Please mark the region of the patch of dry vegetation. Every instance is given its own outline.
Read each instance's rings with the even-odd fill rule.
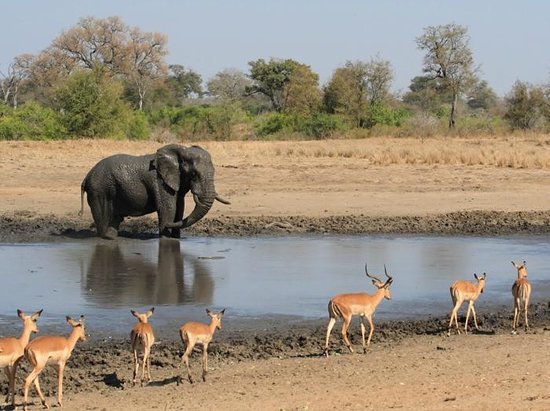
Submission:
[[[532,135],[517,137],[495,137],[461,138],[436,137],[430,138],[401,138],[381,137],[357,140],[330,140],[310,141],[244,142],[204,143],[216,159],[225,161],[230,158],[238,158],[252,160],[281,161],[285,158],[296,160],[311,158],[344,158],[364,159],[369,164],[383,166],[399,164],[420,165],[458,165],[500,167],[530,169],[550,169],[550,135]]]
[[[234,141],[218,142],[210,141],[197,143],[210,151],[216,163],[229,164],[236,162],[278,163],[287,160],[295,161],[324,158],[329,159],[364,159],[368,164],[381,166],[394,165],[458,165],[526,169],[550,169],[550,135],[542,134],[532,135],[497,137],[460,137],[403,138],[381,137],[362,139],[342,139],[307,141]],[[64,141],[34,142],[30,141],[14,142],[0,142],[1,153],[13,153],[19,150],[26,151],[28,160],[37,160],[44,155],[53,160],[58,156],[65,158],[67,153],[72,153],[80,158],[87,157],[91,166],[99,159],[117,153],[142,154],[154,152],[161,144],[157,142],[118,141],[110,140],[74,140]]]

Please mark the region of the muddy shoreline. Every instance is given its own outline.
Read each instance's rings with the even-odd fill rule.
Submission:
[[[209,349],[209,365],[211,370],[230,366],[235,363],[273,358],[277,359],[323,357],[323,345],[326,328],[326,319],[297,321],[289,325],[275,321],[261,322],[255,319],[255,323],[242,327],[226,323],[223,329],[217,333]],[[122,336],[111,337],[94,335],[93,330],[89,330],[91,335],[86,342],[78,344],[67,364],[69,371],[64,385],[66,393],[79,393],[89,391],[105,393],[131,388],[131,353],[129,339]],[[446,317],[431,317],[426,319],[381,321],[376,322],[376,330],[373,336],[372,346],[380,350],[406,343],[408,339],[423,335],[446,339],[448,321]],[[174,328],[173,336],[161,334],[152,350],[151,371],[153,375],[165,375],[164,380],[151,382],[159,385],[176,384],[177,378],[185,372],[181,365],[182,345]],[[511,313],[509,307],[501,307],[478,315],[480,330],[472,333],[480,335],[510,334]],[[550,305],[550,301],[533,304],[531,310],[532,334],[544,334],[549,331]],[[349,355],[341,340],[338,323],[331,336],[330,355]],[[48,397],[56,394],[56,372],[49,371],[41,376],[41,386]],[[361,338],[358,323],[354,320],[350,329],[350,339],[357,352],[361,352]],[[23,361],[20,374],[25,376],[30,370],[28,364]],[[199,362],[200,348],[193,355],[193,362]],[[0,393],[6,393],[6,387],[2,385]],[[464,323],[463,314],[458,321]]]
[[[294,216],[282,217],[259,216],[239,217],[233,216],[207,217],[182,233],[182,237],[189,236],[244,236],[310,234],[407,234],[492,236],[505,235],[533,235],[550,233],[550,210],[512,212],[480,211],[464,211],[434,215],[412,216],[375,217],[363,215],[316,217]],[[95,234],[91,219],[79,217],[75,214],[61,215],[51,214],[37,215],[28,211],[16,211],[0,214],[0,242],[6,243],[45,242],[66,241],[72,238],[94,238]],[[139,218],[127,218],[121,226],[120,237],[148,239],[157,237],[157,222],[153,215]]]
[[[550,233],[550,211],[514,212],[480,211],[465,211],[431,216],[375,217],[360,216],[335,216],[323,218],[293,216],[282,218],[265,216],[255,217],[228,217],[206,218],[181,236],[240,236],[330,234],[408,234],[493,236],[506,235],[537,235]],[[222,331],[218,332],[209,350],[209,366],[215,379],[215,371],[239,363],[274,358],[279,359],[321,357],[327,319],[297,320],[288,321],[276,318],[230,321],[229,316]],[[125,335],[98,333],[90,329],[88,342],[78,344],[67,366],[64,389],[69,394],[91,392],[107,395],[131,388],[131,356],[129,339]],[[95,238],[91,220],[74,215],[37,215],[24,211],[5,213],[0,216],[0,243],[49,242],[68,241],[75,239]],[[385,321],[377,320],[372,343],[377,350],[405,344],[416,336],[427,335],[443,339],[447,330],[448,316],[428,316],[423,318]],[[159,330],[159,338],[152,351],[152,375],[159,376],[150,384],[162,386],[174,384],[183,372],[180,359],[183,349],[174,323],[174,333]],[[478,306],[479,335],[509,334],[512,315],[511,307],[482,304]],[[126,220],[121,231],[121,241],[156,238],[156,219],[151,216]],[[532,327],[530,334],[546,334],[550,329],[550,301],[532,302],[530,312]],[[46,396],[56,395],[57,374],[51,370],[41,375],[41,384]],[[331,354],[348,355],[339,335],[340,321],[331,336]],[[356,350],[360,351],[360,329],[356,319],[350,329],[350,338]],[[29,365],[24,361],[17,375],[24,376],[30,372]],[[18,334],[18,329],[1,330],[3,335]],[[194,365],[198,367],[200,349],[193,354]],[[0,393],[6,394],[6,384],[0,384]],[[66,327],[60,324],[59,332],[64,335]],[[460,323],[465,320],[463,312],[459,319]]]

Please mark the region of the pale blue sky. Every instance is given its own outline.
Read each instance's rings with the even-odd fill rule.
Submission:
[[[100,18],[117,15],[127,24],[144,30],[161,32],[168,36],[168,64],[180,64],[199,73],[205,81],[224,68],[235,68],[248,72],[248,62],[260,58],[291,58],[308,65],[320,75],[321,83],[325,83],[335,69],[349,60],[368,60],[377,54],[391,62],[395,73],[393,91],[406,91],[412,77],[421,74],[423,52],[416,48],[415,40],[425,26],[455,23],[467,26],[471,39],[470,44],[476,63],[481,66],[481,75],[500,96],[506,94],[517,79],[537,84],[550,82],[550,2],[541,0],[415,0],[338,0],[233,0],[181,0],[19,0],[2,3],[0,25],[0,69],[5,70],[14,57],[23,53],[37,53],[49,45],[58,34],[76,24],[81,17],[92,16]]]

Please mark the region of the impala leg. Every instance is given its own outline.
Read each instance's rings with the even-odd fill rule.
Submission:
[[[49,407],[46,403],[45,399],[40,388],[38,377],[39,373],[42,371],[43,367],[36,366],[33,370],[27,377],[25,380],[24,391],[24,401],[23,403],[25,411],[27,410],[28,399],[28,395],[30,384],[34,382],[35,388],[41,400],[44,407],[49,408]]]
[[[372,319],[372,315],[366,316],[370,326],[370,330],[369,335],[367,342],[367,347],[370,347],[370,343],[374,330],[374,325]]]
[[[476,330],[480,330],[479,329],[477,321],[477,317],[474,304],[473,301],[471,305],[471,310],[473,315],[474,323]]]
[[[12,371],[10,367],[9,366],[5,366],[7,367],[4,367],[4,370],[9,382],[9,386],[7,395],[5,399],[6,404],[7,403],[9,402],[10,394],[12,391]]]
[[[42,404],[44,407],[44,408],[48,409],[50,408],[48,404],[47,405],[46,400],[42,392],[40,385],[38,376],[37,376],[34,381],[34,385],[37,392],[41,400]]]
[[[135,348],[133,352],[134,354],[134,363],[133,382],[134,387],[137,381],[137,375],[139,371],[139,363],[138,354],[136,349]]]
[[[345,343],[352,354],[354,352],[350,342],[347,335],[347,331],[349,327],[351,320],[351,314],[350,316],[346,316],[343,318],[344,320],[341,333]]]
[[[448,329],[448,335],[450,336],[451,331],[452,327],[453,321],[454,320],[458,335],[460,332],[457,319],[457,313],[459,308],[462,303],[463,302],[460,302],[456,301],[452,311]]]
[[[364,353],[366,353],[365,338],[365,317],[363,316],[361,316],[361,324],[362,342],[363,349]]]
[[[189,365],[189,356],[194,346],[194,342],[192,345],[190,341],[189,340],[185,351],[183,355],[182,356],[182,361],[186,366],[188,374],[188,379],[191,384],[193,383]]]
[[[470,313],[472,309],[473,303],[472,301],[469,301],[466,317],[465,324],[465,334],[467,334],[467,331],[469,319]]]
[[[207,354],[208,347],[208,343],[204,343],[206,344],[203,344],[203,372],[202,376],[203,382],[206,382],[207,369],[208,359],[208,352]]]
[[[330,355],[328,353],[329,338],[332,330],[336,322],[336,318],[335,317],[331,317],[328,324],[327,329],[325,344],[325,348],[324,351],[326,356]]]
[[[528,311],[529,297],[527,297],[524,302],[524,306],[525,324],[525,331],[528,331],[529,327],[528,316]]]
[[[65,363],[60,363],[58,369],[58,393],[57,397],[58,401],[58,405],[61,407],[62,406],[63,388],[63,377],[65,365]]]
[[[150,346],[147,350],[147,382],[149,382],[152,380],[150,372],[150,364],[151,360],[150,353]]]
[[[519,311],[520,303],[518,298],[515,298],[514,301],[514,315],[513,322],[512,327],[513,325],[513,331],[511,332],[516,333],[517,331],[517,327],[519,320]]]
[[[146,345],[143,349],[142,365],[141,372],[140,385],[143,386],[144,384],[146,374],[147,358],[148,351]]]

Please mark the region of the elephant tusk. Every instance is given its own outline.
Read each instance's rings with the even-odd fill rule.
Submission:
[[[198,195],[194,194],[193,193],[193,197],[195,204],[200,206],[204,207],[204,204],[202,203],[201,202]]]
[[[216,193],[215,200],[216,200],[222,203],[227,205],[231,204],[230,202],[224,199],[218,195]]]

